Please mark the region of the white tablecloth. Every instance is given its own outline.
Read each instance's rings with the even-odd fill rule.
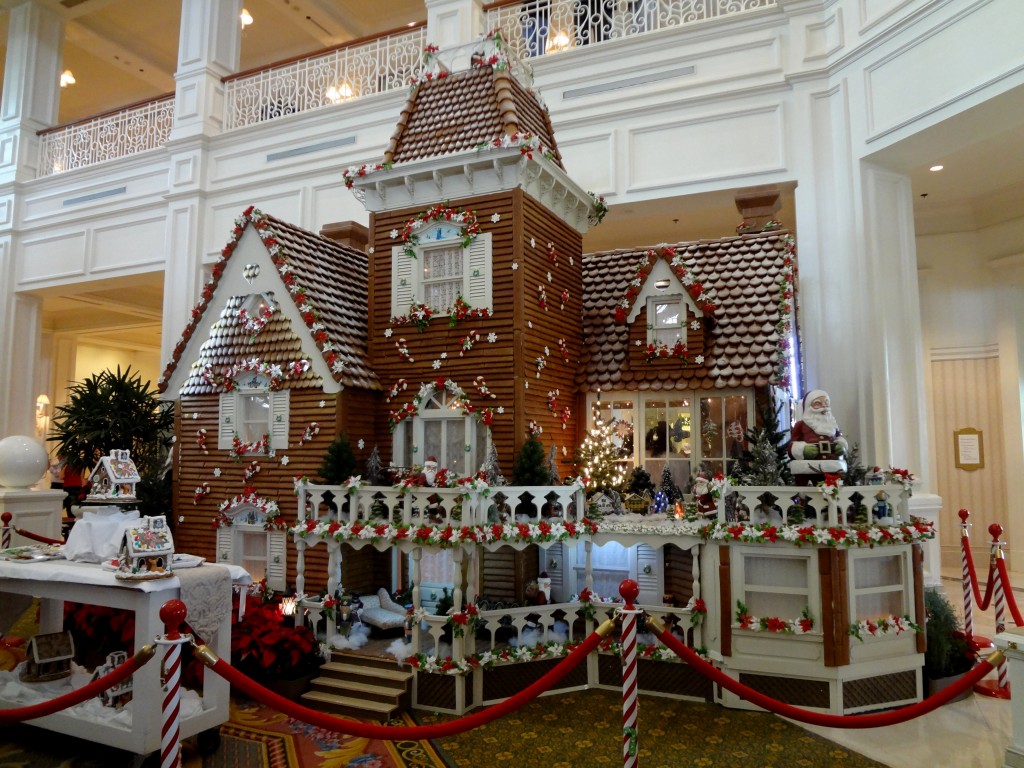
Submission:
[[[63,549],[66,560],[90,563],[101,563],[117,556],[125,530],[141,516],[138,510],[123,511],[116,507],[100,507],[85,510],[82,518],[72,527]]]

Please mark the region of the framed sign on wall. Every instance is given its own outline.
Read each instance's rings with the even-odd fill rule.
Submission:
[[[980,430],[973,428],[965,428],[954,431],[954,444],[955,464],[956,468],[968,471],[972,471],[984,468],[984,453],[983,434]]]

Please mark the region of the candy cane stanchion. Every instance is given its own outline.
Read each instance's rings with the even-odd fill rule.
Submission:
[[[961,523],[962,580],[964,607],[964,626],[968,641],[974,650],[979,651],[996,647],[990,638],[974,634],[973,621],[973,592],[975,575],[972,571],[970,551],[969,532],[971,525],[968,521],[970,514],[969,510],[962,508],[958,513]]]
[[[975,685],[974,689],[976,693],[995,698],[1010,699],[1010,692],[1007,665],[1004,660],[997,668],[997,681],[987,680],[982,680]],[[996,633],[1002,633],[1005,629],[1005,602],[1004,587],[999,569],[994,567],[994,589],[993,600],[995,613]],[[997,523],[993,523],[988,529],[993,538],[992,545],[991,558],[993,565],[1003,558],[1003,551],[1004,543],[998,540],[1004,529]]]
[[[4,511],[0,517],[3,525],[2,532],[2,542],[0,542],[0,548],[7,549],[11,547],[11,527],[12,513]]]
[[[166,646],[162,669],[163,690],[161,738],[161,757],[160,768],[181,768],[180,713],[181,645],[192,642],[191,635],[182,635],[180,629],[188,613],[185,604],[179,600],[170,600],[162,606],[159,612],[160,618],[165,624],[166,634],[155,639],[157,645]]]
[[[638,767],[637,728],[638,699],[637,694],[637,633],[636,629],[637,615],[642,612],[634,608],[633,602],[639,597],[639,585],[629,578],[620,582],[619,591],[625,602],[624,607],[618,612],[622,615],[623,695],[623,768],[634,768]]]

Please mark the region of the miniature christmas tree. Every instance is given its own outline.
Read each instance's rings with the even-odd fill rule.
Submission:
[[[513,471],[514,484],[518,486],[544,486],[549,484],[550,475],[545,458],[543,446],[534,434],[530,434],[521,447]]]
[[[789,467],[788,442],[789,436],[786,430],[779,427],[781,406],[773,411],[768,403],[758,402],[758,419],[761,425],[750,428],[746,435],[750,448],[743,456],[736,471],[738,483],[744,485],[792,485],[793,479]]]
[[[342,433],[329,445],[318,472],[320,477],[326,484],[335,485],[342,485],[354,474],[357,466],[355,457],[350,444],[346,436]]]
[[[647,492],[653,495],[656,491],[656,487],[648,471],[642,467],[635,467],[631,473],[627,490],[630,493],[640,495]]]
[[[496,446],[492,442],[488,448],[484,462],[481,468],[486,483],[491,486],[504,486],[508,483],[501,474]]]
[[[661,484],[659,490],[664,493],[667,501],[669,505],[673,505],[678,501],[682,500],[683,494],[680,488],[674,483],[670,467],[667,463],[662,473]]]
[[[366,462],[366,482],[370,485],[384,485],[386,480],[377,445],[375,444]]]
[[[844,479],[844,485],[851,486],[858,486],[866,483],[867,469],[860,459],[860,451],[858,443],[853,443],[850,448],[846,457],[847,465],[847,470]]]
[[[557,485],[561,484],[561,479],[557,468],[556,457],[556,449],[553,444],[550,448],[548,456],[548,466],[551,485]]]
[[[615,435],[614,423],[605,423],[599,407],[594,409],[594,425],[590,430],[579,449],[578,455],[581,474],[590,480],[590,490],[608,489],[615,490],[621,487],[624,481],[624,475],[619,461],[620,455],[613,439]]]

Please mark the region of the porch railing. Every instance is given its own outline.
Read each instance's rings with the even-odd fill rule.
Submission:
[[[423,50],[427,43],[425,26],[421,25],[369,39],[351,42],[322,54],[299,59],[276,66],[230,77],[225,79],[225,130],[231,130],[297,113],[309,111],[377,93],[404,88],[421,65]]]
[[[110,160],[126,157],[163,146],[171,133],[175,101],[172,94],[154,100],[127,106],[118,110],[41,132],[40,163],[37,177],[44,177]]]
[[[485,6],[487,29],[500,29],[506,42],[523,58],[540,56],[586,45],[591,45],[687,24],[736,15],[777,5],[777,0],[526,0],[526,2],[498,2]]]

